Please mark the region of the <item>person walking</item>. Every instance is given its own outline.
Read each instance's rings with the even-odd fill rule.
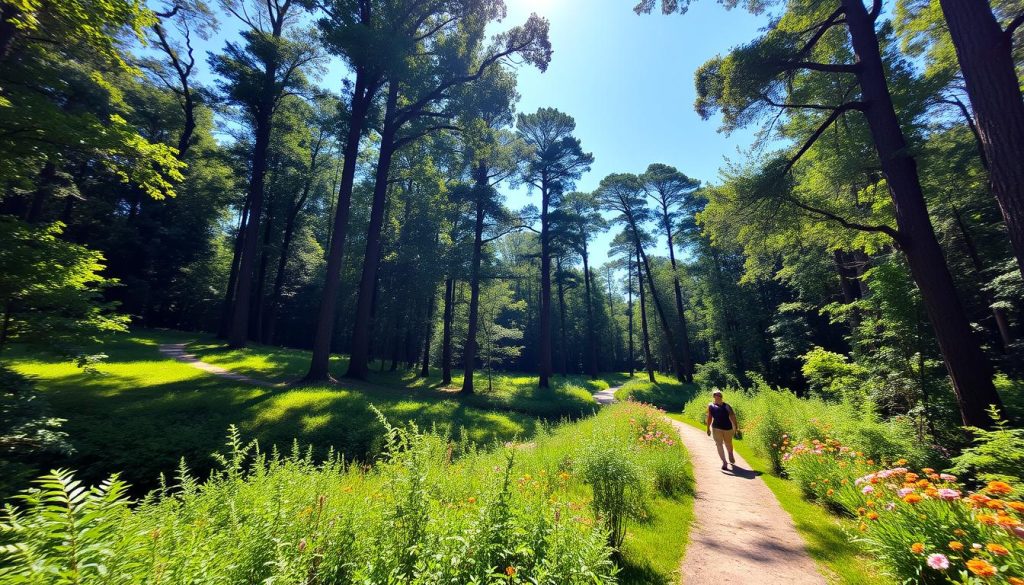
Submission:
[[[735,459],[732,441],[734,435],[739,427],[735,412],[731,406],[723,400],[723,393],[716,389],[713,393],[713,402],[708,405],[706,418],[707,434],[713,437],[718,454],[722,461],[722,470],[728,470],[728,464],[732,463],[735,468]],[[726,458],[726,449],[728,453],[728,462]]]

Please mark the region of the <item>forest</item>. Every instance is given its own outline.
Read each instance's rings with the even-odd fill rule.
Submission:
[[[522,75],[547,71],[563,54],[541,1],[524,20],[512,0],[360,0],[0,0],[0,497],[11,501],[0,524],[0,583],[213,582],[365,583],[678,582],[690,515],[700,516],[701,470],[682,429],[703,426],[711,390],[724,389],[745,434],[738,451],[750,465],[796,488],[769,486],[789,515],[817,514],[849,551],[810,556],[844,583],[1024,583],[1024,340],[1024,3],[1009,0],[720,0],[722,23],[752,13],[765,24],[740,44],[703,55],[696,71],[671,72],[692,81],[696,100],[677,109],[743,144],[712,173],[687,167],[685,135],[662,157],[594,176],[618,155],[588,147],[584,127],[552,91],[542,107],[523,109]],[[928,483],[932,468],[956,473],[920,486],[926,505],[951,506],[939,488],[1008,503],[987,523],[982,505],[942,514],[942,531],[967,530],[975,540],[934,535],[910,514],[876,535],[857,479],[906,461]],[[254,522],[238,564],[218,549],[244,537],[219,505],[269,507],[274,490],[292,490],[288,505],[314,525]],[[675,0],[612,3],[619,19],[682,26],[698,7]],[[81,514],[94,548],[69,555],[57,531],[60,499]],[[563,526],[561,508],[575,498],[593,508],[593,521]],[[821,440],[852,463],[807,463]],[[930,546],[992,542],[974,557]],[[362,508],[322,494],[337,492],[383,504]],[[856,566],[869,558],[889,580],[869,580]],[[786,508],[786,498],[822,503],[798,513]],[[628,62],[654,68],[641,46]],[[551,499],[520,495],[531,482]],[[892,506],[915,506],[901,489]],[[681,538],[660,551],[658,534]],[[627,405],[602,406],[601,391]],[[457,539],[489,543],[460,550]],[[209,513],[210,527],[186,527]]]

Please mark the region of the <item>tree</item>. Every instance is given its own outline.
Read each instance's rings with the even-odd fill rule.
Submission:
[[[346,377],[363,379],[367,376],[370,354],[372,301],[381,255],[381,232],[387,199],[391,161],[396,152],[425,136],[450,128],[449,122],[458,115],[456,95],[465,85],[477,83],[489,70],[517,57],[544,71],[550,58],[547,21],[533,15],[523,24],[496,35],[488,47],[483,47],[484,27],[501,14],[498,3],[480,1],[439,7],[423,0],[412,3],[414,26],[409,27],[403,41],[414,54],[387,71],[388,86],[380,135],[381,140],[374,180],[374,193],[367,233],[367,244],[354,314],[350,358]]]
[[[682,366],[685,373],[684,382],[692,382],[693,363],[678,271],[675,256],[673,236],[680,213],[680,209],[688,206],[688,197],[699,187],[699,183],[669,165],[655,163],[650,165],[641,177],[648,195],[653,197],[660,208],[662,225],[664,227],[673,275],[674,292],[677,312],[680,319]],[[687,210],[682,212],[688,216],[692,216],[692,211]]]
[[[523,338],[523,332],[515,327],[514,316],[524,311],[527,304],[522,300],[515,300],[511,287],[505,281],[495,280],[483,287],[480,296],[480,316],[478,336],[478,344],[480,348],[480,358],[486,369],[488,381],[488,390],[493,391],[492,376],[493,367],[520,356],[522,347],[513,343]],[[502,322],[510,324],[506,327]]]
[[[593,193],[571,192],[562,197],[561,204],[558,213],[554,219],[554,223],[565,223],[563,233],[568,245],[579,254],[583,264],[585,302],[587,318],[587,359],[586,368],[592,379],[597,379],[598,368],[597,343],[595,328],[595,311],[593,305],[592,279],[589,262],[589,241],[599,233],[607,229],[607,223],[600,213],[597,199]]]
[[[284,97],[299,89],[305,82],[304,70],[318,57],[314,46],[300,38],[287,36],[299,15],[293,0],[272,0],[266,3],[253,1],[253,6],[246,6],[247,0],[227,0],[223,6],[246,27],[242,34],[245,46],[228,41],[223,54],[214,56],[211,63],[213,70],[222,78],[218,85],[225,100],[240,107],[252,131],[253,143],[249,164],[250,174],[247,196],[247,219],[240,231],[238,270],[228,336],[229,345],[235,348],[244,347],[248,341],[253,285],[256,278],[259,233],[263,214],[267,160],[274,115]]]
[[[517,123],[517,130],[526,144],[533,148],[533,155],[524,173],[524,180],[540,191],[542,201],[540,210],[541,232],[541,294],[539,326],[539,341],[540,363],[539,388],[550,388],[549,380],[552,374],[551,307],[551,238],[549,213],[557,204],[557,197],[564,192],[570,190],[578,178],[588,171],[594,159],[590,153],[583,152],[579,139],[572,136],[576,124],[572,117],[553,108],[541,108],[533,114],[520,114]]]
[[[677,346],[674,335],[657,291],[651,269],[651,265],[644,249],[643,239],[647,237],[642,226],[652,218],[651,210],[647,207],[643,183],[638,176],[630,174],[610,174],[602,180],[595,194],[603,209],[617,213],[611,222],[624,225],[635,246],[638,265],[638,276],[645,276],[649,285],[649,292],[659,318],[668,348],[673,370],[680,381],[684,381],[686,376],[677,356]],[[641,304],[643,304],[643,291],[641,287]]]
[[[1019,162],[1024,159],[1024,105],[1013,50],[1015,32],[1024,21],[1024,12],[1009,15],[1013,19],[1005,28],[999,23],[988,0],[939,0],[963,75],[964,83],[975,115],[977,127],[990,175],[991,189],[998,202],[1007,226],[1020,273],[1024,277],[1024,169]]]
[[[906,256],[912,274],[919,287],[966,424],[989,425],[988,406],[1002,404],[992,382],[992,368],[973,333],[944,258],[929,217],[914,158],[898,118],[888,84],[887,71],[875,25],[881,13],[881,1],[874,2],[870,11],[858,0],[819,3],[801,1],[790,2],[784,15],[760,39],[706,63],[696,74],[698,113],[707,118],[721,111],[726,129],[742,126],[773,110],[796,111],[815,120],[795,137],[800,145],[795,153],[783,155],[766,164],[764,179],[755,192],[763,197],[773,194],[789,205],[851,229],[888,235]],[[892,203],[896,226],[853,222],[827,209],[798,199],[784,185],[794,165],[835,122],[856,112],[863,115]],[[654,1],[638,5],[638,10],[653,8]]]

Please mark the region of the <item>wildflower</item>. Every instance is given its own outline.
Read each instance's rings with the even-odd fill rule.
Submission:
[[[1002,515],[998,517],[997,523],[1001,526],[1008,528],[1017,527],[1021,525],[1021,521],[1017,519],[1006,515]]]
[[[1004,503],[1000,500],[992,499],[994,500],[990,500],[985,504],[987,508],[992,509],[1001,510],[1005,507]]]
[[[903,498],[908,495],[913,493],[915,491],[911,488],[901,488],[898,492],[898,497]]]
[[[907,473],[905,477],[905,481],[908,483],[913,483],[918,481],[919,477],[917,474],[913,473]]]
[[[930,474],[934,473],[934,469],[930,468],[923,468],[922,471],[923,472],[926,474]]]
[[[989,493],[1003,495],[1011,493],[1014,489],[1008,483],[1000,481],[989,481],[986,491]]]
[[[827,496],[831,496],[834,494],[834,490],[830,488],[830,489],[827,490],[826,494]]]
[[[862,493],[867,494],[873,493],[875,488],[871,485],[866,485],[861,489]]]
[[[981,544],[977,543],[973,543],[972,545],[972,549],[976,550],[980,550],[983,548]]]
[[[996,516],[986,514],[979,514],[976,519],[981,523],[987,525],[994,525],[998,522]]]
[[[922,497],[915,493],[910,493],[903,497],[903,501],[909,504],[915,504],[921,501]]]
[[[974,574],[981,577],[988,577],[996,574],[996,568],[985,560],[979,559],[968,560],[966,564],[968,569]]]
[[[516,572],[516,570],[513,566],[510,566],[506,567],[505,572],[507,576],[511,577],[515,576]]]
[[[964,547],[963,543],[956,541],[950,541],[947,546],[952,550],[958,552],[963,551]]]
[[[954,535],[958,536],[962,536],[961,537],[966,535],[966,532],[963,530],[958,528],[953,530]]]
[[[878,520],[879,516],[878,512],[871,511],[867,513],[866,517],[870,520]]]
[[[1024,502],[1009,502],[1007,505],[1012,509],[1019,513],[1024,513]]]
[[[868,507],[871,508],[875,507],[876,503],[874,501],[870,500],[869,500],[864,504]]]
[[[863,515],[867,512],[866,508],[862,507],[859,507],[857,511],[858,515]]]
[[[944,500],[950,501],[958,499],[961,495],[959,491],[947,488],[943,488],[938,490],[938,497]]]
[[[925,545],[920,542],[915,542],[910,546],[910,551],[915,554],[922,554],[925,549]]]
[[[933,553],[927,559],[927,565],[933,569],[940,570],[945,570],[949,568],[950,564],[949,559],[944,555],[940,553]]]
[[[921,488],[923,489],[928,488],[931,486],[931,482],[926,479],[922,479],[917,482],[916,483],[917,487]]]
[[[951,482],[955,482],[957,479],[957,477],[953,475],[944,473],[939,474],[939,476],[942,481]]]
[[[994,543],[990,543],[986,545],[986,549],[993,554],[999,556],[1006,556],[1009,554],[1009,550],[1005,547],[999,544]]]
[[[469,504],[475,504],[476,502],[476,498],[471,496],[471,497],[468,498],[467,501]]]
[[[565,482],[569,480],[570,476],[569,472],[562,471],[558,476],[561,481]]]
[[[862,522],[858,527],[861,532],[867,531],[868,525]]]
[[[867,465],[874,465],[874,463],[875,463],[873,459],[869,459],[866,461]]]
[[[1008,581],[1010,585],[1024,585],[1024,579],[1016,577],[1010,577],[1009,576]]]
[[[896,507],[896,503],[894,502],[891,502],[887,503],[886,508],[887,511],[891,511],[895,509]]]
[[[299,551],[299,552],[303,552],[307,546],[307,542],[305,538],[302,538],[298,543],[297,547]]]

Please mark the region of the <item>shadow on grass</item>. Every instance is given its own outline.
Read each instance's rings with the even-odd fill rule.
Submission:
[[[618,559],[622,570],[618,575],[618,582],[627,585],[669,585],[675,582],[674,578],[666,576],[657,570],[648,562],[638,562],[627,559]]]

